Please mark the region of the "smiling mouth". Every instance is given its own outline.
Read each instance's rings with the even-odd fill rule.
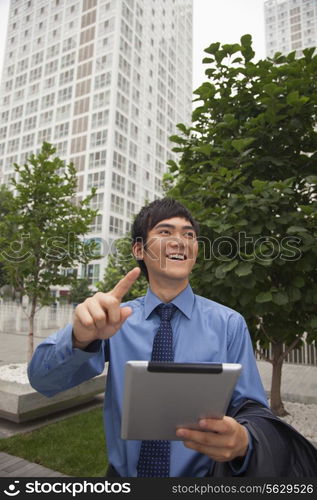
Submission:
[[[170,254],[166,256],[168,260],[183,262],[183,261],[187,260],[187,256],[183,254]]]

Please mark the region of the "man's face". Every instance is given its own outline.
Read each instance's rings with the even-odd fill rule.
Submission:
[[[198,246],[197,237],[194,229],[189,221],[180,217],[173,217],[175,218],[165,219],[160,221],[149,231],[146,244],[136,243],[134,247],[135,256],[144,260],[149,274],[149,279],[163,277],[182,281],[188,278],[191,271],[195,263],[198,251]]]

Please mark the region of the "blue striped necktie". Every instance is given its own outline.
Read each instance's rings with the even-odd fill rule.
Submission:
[[[170,473],[170,441],[162,440],[144,440],[141,444],[139,459],[137,467],[137,477],[169,477]],[[173,335],[170,320],[177,307],[172,304],[160,304],[156,310],[161,319],[160,327],[154,339],[153,343],[151,361],[164,361],[169,362],[174,361],[173,342]]]

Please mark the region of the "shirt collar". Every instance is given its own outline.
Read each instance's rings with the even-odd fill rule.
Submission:
[[[189,320],[191,318],[194,301],[195,296],[189,283],[186,288],[171,301]],[[158,305],[162,303],[161,299],[159,299],[149,287],[145,296],[144,302],[145,312],[145,318],[147,319],[153,311]]]

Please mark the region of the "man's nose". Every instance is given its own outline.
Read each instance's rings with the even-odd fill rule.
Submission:
[[[180,249],[178,250],[184,249],[184,242],[182,238],[180,237],[172,237],[169,241],[168,243],[170,247],[171,247],[174,249]]]

